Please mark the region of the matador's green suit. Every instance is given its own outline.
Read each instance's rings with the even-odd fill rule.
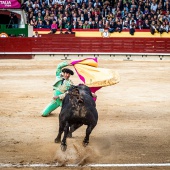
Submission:
[[[67,62],[63,62],[61,63],[57,66],[56,73],[56,80],[53,86],[54,94],[54,96],[58,96],[60,97],[55,100],[52,100],[46,107],[43,111],[42,114],[42,116],[47,116],[53,111],[60,106],[62,106],[62,100],[65,96],[67,91],[70,87],[73,84],[71,80],[64,80],[62,83],[63,77],[61,76],[62,68],[68,65],[68,63]]]

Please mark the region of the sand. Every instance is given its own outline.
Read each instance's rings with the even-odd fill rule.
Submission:
[[[98,123],[91,135],[89,145],[85,148],[81,145],[84,138],[86,126],[81,127],[73,134],[73,138],[67,140],[68,147],[66,152],[62,152],[59,144],[53,143],[58,131],[58,116],[61,108],[56,109],[48,118],[41,117],[41,112],[47,104],[51,101],[53,93],[52,89],[52,85],[55,79],[55,71],[57,64],[62,61],[55,58],[41,58],[29,60],[0,60],[0,149],[0,163],[14,165],[18,164],[22,165],[39,164],[53,164],[58,163],[63,166],[69,164],[77,164],[80,166],[91,164],[125,164],[170,163],[170,135],[169,131],[170,127],[170,61],[119,61],[99,59],[99,67],[108,68],[112,68],[118,71],[121,77],[121,82],[115,85],[103,88],[96,93],[98,97],[96,102],[99,115]],[[77,167],[73,168],[67,167],[58,167],[62,170],[69,169],[101,169],[103,168],[81,167]],[[81,83],[76,74],[70,78],[76,83]],[[118,168],[106,168],[109,169],[136,169],[140,169],[140,167],[133,167]],[[22,170],[29,169],[50,169],[48,168],[40,168],[30,167],[28,168],[20,166]],[[152,169],[169,169],[170,167],[155,167]],[[15,167],[6,169],[14,170]],[[151,167],[145,167],[146,170]]]

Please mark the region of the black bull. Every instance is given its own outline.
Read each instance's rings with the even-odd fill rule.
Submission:
[[[69,135],[71,138],[73,132],[78,128],[83,125],[87,125],[86,134],[83,143],[84,146],[88,145],[89,141],[89,137],[92,131],[97,124],[98,118],[98,113],[96,109],[96,105],[94,101],[90,90],[88,86],[83,85],[79,85],[77,86],[73,86],[71,87],[63,101],[61,111],[59,115],[59,131],[57,136],[55,140],[56,144],[61,142],[61,148],[64,152],[67,148],[66,141],[66,139]],[[61,140],[61,136],[64,131],[64,135],[62,141]]]

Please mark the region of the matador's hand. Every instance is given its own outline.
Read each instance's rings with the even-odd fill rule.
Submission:
[[[54,96],[53,99],[55,100],[59,98],[59,96]]]

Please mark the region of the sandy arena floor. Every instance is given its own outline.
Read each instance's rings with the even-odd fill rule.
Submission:
[[[55,110],[52,115],[46,118],[41,117],[41,112],[53,97],[52,85],[55,79],[55,71],[57,64],[62,61],[54,59],[12,60],[0,60],[0,155],[0,163],[7,164],[43,164],[53,164],[57,162],[64,164],[77,164],[81,165],[93,163],[96,164],[130,164],[141,163],[145,164],[150,163],[170,163],[170,68],[170,62],[166,61],[156,61],[152,62],[146,61],[141,62],[129,61],[116,61],[99,59],[99,67],[109,68],[113,68],[120,73],[121,79],[119,84],[112,86],[103,88],[97,92],[98,97],[97,102],[97,107],[99,115],[99,120],[97,125],[91,135],[89,146],[85,148],[81,145],[85,132],[85,125],[76,131],[73,138],[67,140],[68,148],[66,152],[62,152],[59,144],[53,143],[58,131],[58,116],[60,109]],[[134,170],[143,169],[148,170],[152,167],[139,168],[125,167],[123,168],[106,168],[115,170],[130,169]],[[80,82],[76,74],[71,78],[76,84]],[[152,169],[168,170],[170,167],[153,167]],[[103,169],[101,168],[82,167],[82,168],[71,168],[73,169]],[[28,169],[50,169],[48,168],[26,168],[22,167],[21,170]],[[60,167],[61,170],[72,169],[70,168]],[[8,168],[13,170],[16,168]]]

